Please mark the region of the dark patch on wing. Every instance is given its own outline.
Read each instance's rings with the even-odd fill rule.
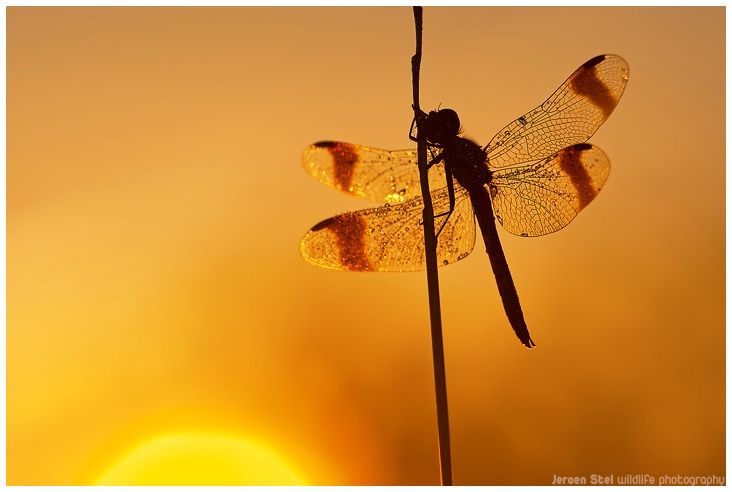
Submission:
[[[576,190],[579,201],[579,209],[581,210],[592,201],[599,191],[593,185],[592,179],[582,162],[582,156],[583,152],[593,149],[592,145],[586,144],[580,144],[562,150],[558,153],[559,157],[559,164],[563,172],[570,177],[572,184]]]
[[[609,117],[618,102],[612,94],[610,90],[600,77],[596,66],[607,58],[603,55],[591,59],[582,66],[583,70],[572,80],[571,85],[572,90],[577,94],[586,98],[603,111],[605,120]]]
[[[327,148],[333,159],[333,174],[334,180],[342,192],[351,193],[351,185],[353,177],[353,170],[360,160],[357,151],[352,145],[341,142],[323,141],[313,144],[317,147]]]
[[[336,242],[339,253],[341,266],[346,270],[355,271],[374,271],[366,255],[365,246],[365,234],[367,225],[365,219],[355,214],[345,214],[336,217],[324,220],[311,229],[315,231],[326,228],[336,236]]]

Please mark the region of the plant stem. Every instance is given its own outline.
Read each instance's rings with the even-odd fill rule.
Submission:
[[[418,164],[420,172],[422,196],[424,203],[423,217],[430,316],[438,428],[438,441],[441,485],[452,485],[452,475],[447,393],[440,304],[437,259],[437,238],[434,225],[434,215],[429,186],[428,176],[427,143],[421,128],[421,112],[419,104],[419,78],[422,50],[422,7],[414,7],[416,38],[416,49],[412,61],[413,105],[417,126],[418,152]]]

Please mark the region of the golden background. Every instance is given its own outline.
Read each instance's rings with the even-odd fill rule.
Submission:
[[[353,274],[317,269],[300,259],[297,243],[312,225],[339,212],[372,206],[317,184],[300,167],[301,150],[314,141],[336,139],[387,149],[410,148],[412,8],[7,8],[7,484],[91,484],[144,443],[170,434],[234,436],[268,449],[310,484],[437,484],[439,477],[425,274]],[[537,349],[523,349],[507,323],[482,243],[468,259],[440,271],[455,484],[549,484],[555,475],[724,475],[725,463],[725,8],[485,8],[425,8],[422,108],[450,107],[458,111],[467,134],[484,144],[507,123],[543,102],[580,64],[601,53],[621,54],[630,64],[630,81],[616,111],[590,141],[608,153],[613,167],[603,192],[569,227],[553,235],[529,239],[500,234]]]

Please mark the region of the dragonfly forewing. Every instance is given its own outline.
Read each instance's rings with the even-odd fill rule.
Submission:
[[[586,142],[607,119],[615,108],[624,91],[629,75],[629,68],[626,61],[615,55],[601,55],[590,60],[576,70],[543,104],[512,122],[496,134],[486,147],[489,168],[494,169],[512,166],[545,158],[569,146]]]
[[[411,150],[389,151],[342,142],[324,141],[309,146],[303,153],[302,162],[307,172],[320,183],[349,195],[381,203],[398,204],[421,195],[420,178],[415,148]],[[437,190],[446,187],[445,169],[441,163],[430,168],[429,173],[430,189]]]

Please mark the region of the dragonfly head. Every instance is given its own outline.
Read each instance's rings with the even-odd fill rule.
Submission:
[[[424,128],[427,139],[430,143],[440,145],[445,143],[460,133],[460,121],[458,115],[454,110],[445,108],[437,111],[431,111],[427,117],[425,123]]]

